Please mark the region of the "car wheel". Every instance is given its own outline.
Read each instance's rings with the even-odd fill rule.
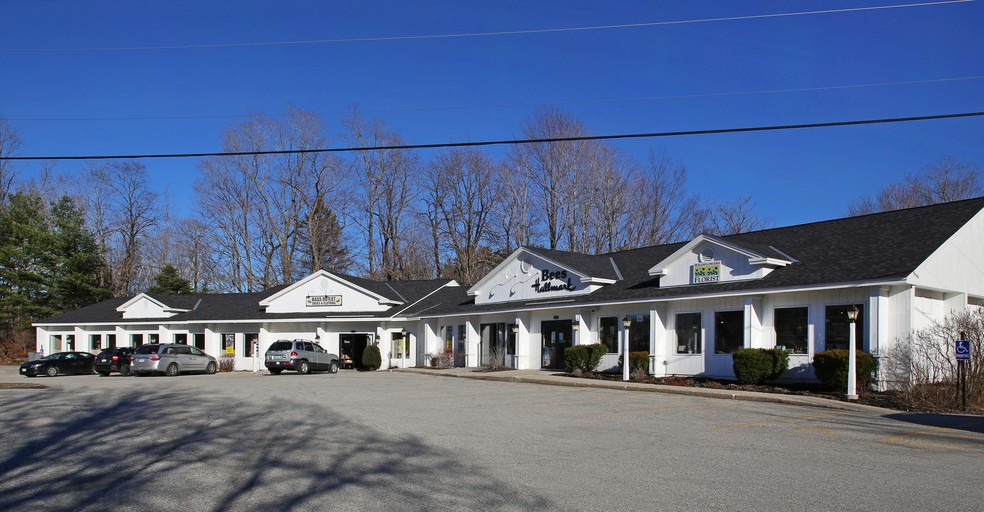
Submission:
[[[333,361],[329,363],[328,372],[332,374],[333,374],[337,373],[339,369],[339,365],[337,361]]]
[[[177,364],[173,363],[171,363],[166,369],[165,374],[168,376],[174,376],[178,375],[179,371]]]
[[[53,366],[48,366],[45,371],[47,376],[52,377],[53,377],[57,376],[59,372],[57,367]]]
[[[128,365],[124,365],[122,366],[121,366],[119,371],[120,371],[121,376],[130,376],[131,374],[130,366]]]
[[[106,371],[100,371],[97,373],[101,376],[105,377],[110,375],[110,372]]]
[[[217,366],[215,362],[209,362],[206,367],[205,373],[210,375],[215,374],[217,370]]]
[[[282,371],[283,370],[277,369],[269,369],[269,372],[274,375],[280,375]]]
[[[310,374],[310,366],[307,360],[302,360],[297,363],[297,372],[300,374]]]

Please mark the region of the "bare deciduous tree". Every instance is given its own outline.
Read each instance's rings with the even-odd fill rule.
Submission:
[[[763,228],[769,223],[754,213],[751,195],[747,195],[737,198],[733,202],[720,204],[715,207],[715,215],[709,230],[711,234],[720,235],[732,235],[757,230]]]
[[[482,251],[483,245],[488,245],[488,231],[490,227],[490,219],[497,194],[495,183],[497,167],[493,161],[476,149],[454,150],[438,154],[429,166],[430,199],[433,206],[438,234],[446,243],[451,253],[451,277],[463,284],[468,285],[475,283],[489,270],[488,261],[484,261],[486,253]]]
[[[980,168],[975,164],[958,162],[955,158],[947,156],[934,164],[923,167],[920,174],[906,176],[902,182],[889,184],[872,196],[862,198],[849,206],[848,213],[852,216],[909,208],[978,197],[984,193],[980,180]]]
[[[18,151],[22,144],[22,142],[13,126],[5,119],[0,116],[0,204],[4,203],[9,195],[13,191],[13,187],[15,176],[13,162],[5,158],[11,157]]]
[[[532,188],[529,192],[536,207],[535,212],[542,218],[547,238],[547,244],[550,249],[558,249],[566,230],[569,246],[578,246],[576,228],[580,211],[577,205],[577,194],[589,145],[582,141],[555,141],[520,144],[513,147],[510,153],[511,164],[528,175]],[[579,120],[558,110],[547,108],[536,113],[524,125],[522,131],[524,139],[557,139],[579,137],[586,134],[587,130]]]
[[[672,161],[664,151],[650,153],[648,167],[637,175],[630,188],[632,194],[630,201],[635,207],[629,223],[630,235],[630,247],[642,247],[675,242],[695,236],[703,230],[707,212],[701,205],[698,197],[686,190],[687,171],[685,165]]]

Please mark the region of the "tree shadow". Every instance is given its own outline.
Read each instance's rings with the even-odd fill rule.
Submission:
[[[286,401],[264,404],[251,404],[164,390],[130,391],[100,397],[36,392],[0,396],[0,437],[9,440],[0,454],[0,510],[33,509],[60,510],[148,509],[213,510],[297,510],[326,508],[424,510],[525,510],[551,508],[547,499],[511,485],[447,451],[430,446],[415,436],[391,436],[350,420],[328,407]]]
[[[886,415],[884,417],[904,422],[917,424],[932,427],[966,431],[984,434],[984,417],[971,415],[945,414],[921,413],[899,413]]]

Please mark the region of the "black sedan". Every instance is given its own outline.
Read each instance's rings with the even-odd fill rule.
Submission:
[[[94,374],[94,356],[87,352],[58,352],[33,361],[21,364],[19,374],[29,377],[44,375],[51,377],[64,374]]]

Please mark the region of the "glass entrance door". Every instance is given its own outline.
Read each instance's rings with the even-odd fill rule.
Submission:
[[[368,345],[371,334],[339,334],[339,340],[340,344],[339,355],[342,361],[343,366],[354,368],[361,368],[363,353]]]
[[[548,369],[564,369],[565,365],[563,356],[564,350],[572,345],[572,326],[570,320],[559,320],[555,321],[543,321],[541,324],[542,346],[541,351],[541,368]]]

